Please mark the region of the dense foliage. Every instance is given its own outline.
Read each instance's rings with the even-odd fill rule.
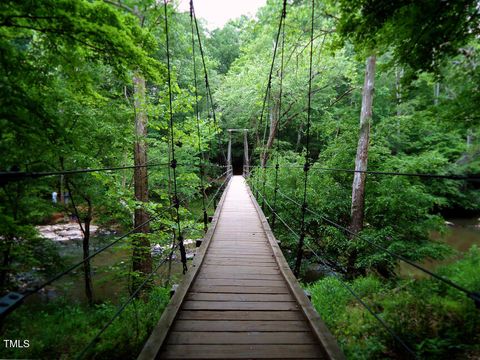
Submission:
[[[371,275],[353,280],[349,285],[376,313],[384,319],[399,336],[409,344],[415,344],[415,350],[419,357],[429,359],[444,359],[447,353],[459,358],[465,358],[468,353],[472,356],[478,352],[480,321],[474,304],[454,290],[437,281],[426,279],[417,281],[405,280],[390,282],[385,282]],[[352,296],[339,280],[333,277],[328,277],[306,288],[312,293],[312,303],[338,339],[348,359],[382,359],[395,356],[399,358],[409,357],[405,351],[366,310]],[[477,270],[480,263],[480,253],[478,247],[473,247],[463,260],[440,269],[441,274],[469,288],[479,288],[480,278]]]
[[[31,339],[29,348],[12,348],[2,351],[2,356],[13,358],[32,357],[46,359],[75,358],[80,354],[105,323],[110,320],[117,310],[117,305],[108,302],[97,305],[93,308],[87,308],[77,303],[72,303],[66,299],[58,299],[41,307],[24,308],[13,314],[8,320],[3,336],[7,339]],[[169,300],[169,291],[160,287],[153,289],[146,300],[135,300],[112,326],[105,332],[103,341],[93,344],[88,350],[87,355],[95,354],[95,359],[135,359],[158,321]]]

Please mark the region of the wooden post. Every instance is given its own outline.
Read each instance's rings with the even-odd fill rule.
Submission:
[[[228,142],[227,162],[227,177],[231,177],[233,172],[232,167],[232,163],[231,144],[232,141],[231,136],[231,131],[233,131],[229,129],[228,132],[229,139]]]
[[[248,129],[244,129],[244,161],[243,176],[248,178],[250,166],[249,163],[249,158],[248,139]]]
[[[366,60],[366,68],[362,98],[362,105],[360,119],[360,127],[355,166],[356,171],[367,171],[368,154],[370,127],[372,116],[372,110],[375,72],[376,56],[372,55]],[[363,172],[355,172],[352,187],[351,220],[351,229],[355,234],[363,229],[365,193],[365,186],[366,174]]]

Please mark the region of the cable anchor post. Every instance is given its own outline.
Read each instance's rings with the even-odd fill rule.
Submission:
[[[25,297],[25,296],[26,295],[15,292],[11,292],[0,298],[0,319],[2,322],[4,318],[16,308],[21,304]]]
[[[183,274],[184,274],[188,271],[187,264],[186,250],[185,249],[183,236],[179,234],[178,238],[179,248],[180,250],[181,260],[183,267]]]
[[[304,230],[302,228],[302,232],[300,234],[298,246],[297,251],[296,261],[294,270],[294,274],[297,279],[300,274],[301,267],[303,255],[303,248],[305,236]]]
[[[479,309],[480,311],[480,292],[470,292],[468,295],[469,298],[473,300],[478,311]]]
[[[208,214],[206,210],[207,209],[203,209],[203,218],[204,228],[204,232],[206,233],[208,229]]]

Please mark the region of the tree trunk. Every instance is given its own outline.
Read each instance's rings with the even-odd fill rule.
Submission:
[[[303,121],[301,121],[298,129],[296,145],[295,149],[297,152],[300,148],[302,138],[303,126]]]
[[[140,203],[136,206],[135,211],[134,226],[139,228],[135,232],[145,234],[149,232],[149,225],[144,223],[148,221],[149,217],[142,203],[148,203],[148,176],[147,167],[142,165],[147,165],[146,139],[147,135],[147,111],[145,78],[140,73],[136,73],[133,78],[134,88],[135,129],[134,162],[134,166],[143,166],[134,168],[134,184],[135,200]],[[144,274],[149,274],[152,270],[152,262],[149,237],[143,236],[138,236],[133,242],[133,271],[137,271]]]
[[[3,253],[2,266],[0,272],[0,293],[3,293],[7,286],[8,273],[9,273],[11,261],[11,252],[12,244],[14,241],[14,237],[8,233],[2,240],[4,243],[4,249]]]
[[[64,175],[60,175],[60,187],[59,198],[59,202],[60,204],[64,204],[65,203],[64,200]]]
[[[271,111],[270,120],[270,129],[268,139],[264,151],[262,155],[262,159],[261,163],[262,167],[266,166],[269,156],[270,151],[273,146],[278,128],[280,115],[279,112],[279,101],[274,101],[273,107]]]
[[[372,109],[374,86],[375,71],[376,57],[373,55],[367,58],[364,85],[362,96],[362,105],[360,119],[360,128],[355,165],[355,171],[367,171],[368,154],[370,127],[372,116]],[[362,230],[364,217],[365,187],[366,173],[355,172],[352,187],[351,220],[351,230],[356,233]]]
[[[471,130],[470,127],[467,131],[466,144],[466,149],[469,150],[472,144],[473,134],[472,128]]]
[[[90,199],[87,199],[88,209],[87,214],[84,219],[84,227],[83,236],[84,234],[83,243],[83,258],[84,260],[89,257],[90,235],[90,226],[92,218],[92,207]],[[93,294],[93,288],[91,272],[91,265],[89,260],[86,260],[83,265],[85,282],[85,291],[88,302],[90,306],[93,306],[94,301]]]
[[[82,247],[83,253],[83,260],[89,257],[90,225],[92,218],[92,214],[93,210],[91,200],[88,196],[83,196],[83,197],[87,204],[87,213],[84,219],[85,226],[82,225],[82,219],[80,215],[79,210],[72,191],[72,187],[70,182],[67,178],[65,184],[67,190],[70,195],[71,202],[73,211],[78,224],[83,235]],[[86,260],[83,264],[85,292],[87,300],[90,306],[92,306],[94,302],[93,297],[93,288],[91,272],[90,260]],[[63,168],[63,161],[62,163],[62,170]]]
[[[438,105],[438,103],[440,92],[440,83],[438,82],[437,81],[434,85],[433,91],[434,95],[434,105]]]
[[[402,91],[401,80],[404,74],[404,72],[403,68],[398,69],[398,67],[395,72],[396,77],[395,78],[396,99],[396,110],[397,116],[401,116],[401,111],[400,106],[402,102]]]

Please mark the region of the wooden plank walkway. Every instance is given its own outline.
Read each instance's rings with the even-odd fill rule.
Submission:
[[[144,347],[138,359],[255,359],[259,358],[296,359],[344,359],[336,342],[311,305],[290,270],[264,216],[242,176],[233,176],[224,192],[209,230],[192,266],[162,316],[161,320]]]

